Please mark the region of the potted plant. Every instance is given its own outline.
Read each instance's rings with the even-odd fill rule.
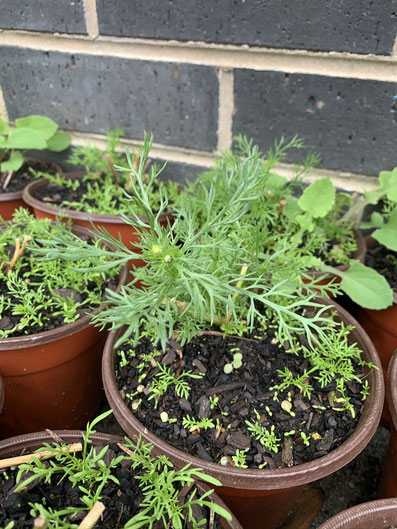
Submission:
[[[3,378],[5,391],[5,405],[0,418],[1,437],[33,431],[50,426],[55,428],[81,426],[96,412],[101,396],[100,369],[100,356],[105,335],[90,325],[89,313],[100,308],[105,287],[118,288],[127,280],[128,271],[116,266],[106,272],[86,271],[84,273],[74,270],[70,263],[59,261],[47,262],[35,252],[42,247],[39,237],[45,227],[50,234],[56,226],[48,219],[36,219],[26,210],[21,208],[15,212],[12,220],[2,225],[0,236],[1,288],[0,305],[0,372]],[[100,252],[100,246],[85,228],[68,226],[64,226],[69,238],[84,238],[90,246],[95,245]],[[74,265],[86,267],[88,261],[80,260]]]
[[[358,505],[344,511],[336,515],[326,522],[320,525],[317,529],[384,529],[394,527],[397,523],[397,499],[378,500]]]
[[[391,418],[391,435],[386,462],[384,466],[379,492],[379,497],[384,498],[397,498],[397,353],[395,352],[390,362],[387,377],[387,397],[389,410]]]
[[[290,512],[303,486],[340,468],[361,451],[376,430],[383,401],[383,383],[375,350],[360,326],[346,311],[326,300],[318,300],[310,289],[316,280],[308,277],[308,286],[302,282],[302,271],[307,264],[285,258],[288,251],[285,241],[260,259],[238,235],[230,242],[230,227],[238,226],[250,206],[252,197],[260,181],[260,174],[250,171],[219,209],[216,205],[215,187],[211,186],[205,196],[206,219],[199,219],[196,211],[182,202],[172,226],[160,226],[158,212],[152,211],[139,170],[129,192],[145,212],[146,223],[130,214],[136,225],[145,229],[138,245],[148,266],[135,271],[133,283],[108,296],[111,304],[93,318],[98,325],[112,325],[103,360],[103,379],[106,394],[117,419],[130,436],[140,435],[154,444],[157,453],[166,453],[180,467],[190,461],[221,481],[225,487],[219,492],[241,523],[253,529],[278,526]],[[95,270],[105,270],[95,251],[82,241],[68,241],[59,226],[46,253],[48,258],[74,259],[78,256],[90,259]],[[113,241],[120,250],[112,256],[116,263],[137,255],[121,245],[104,231],[100,231],[104,241]],[[164,194],[159,212],[167,208],[167,198]],[[142,290],[134,288],[134,281],[141,281]]]
[[[2,475],[0,493],[2,508],[0,522],[10,528],[36,519],[36,527],[63,527],[71,529],[108,527],[129,529],[167,527],[174,529],[206,527],[222,529],[241,529],[240,525],[221,501],[207,485],[220,486],[219,481],[195,468],[187,466],[180,470],[174,469],[172,464],[166,457],[152,455],[152,446],[143,442],[133,443],[128,439],[97,433],[94,428],[107,413],[89,423],[85,432],[71,431],[41,432],[28,436],[19,436],[0,442],[0,459],[0,467],[7,470]],[[17,501],[19,508],[14,508]]]
[[[84,172],[52,176],[43,172],[38,173],[40,180],[32,183],[25,189],[23,197],[25,202],[30,205],[37,217],[68,218],[75,224],[87,227],[95,226],[103,228],[116,238],[120,236],[125,245],[133,247],[139,238],[140,229],[131,225],[127,218],[131,205],[139,216],[144,212],[136,204],[132,204],[126,194],[130,185],[131,173],[116,170],[117,166],[128,167],[125,155],[117,151],[121,146],[119,139],[123,132],[119,129],[107,134],[108,140],[105,152],[93,146],[75,147],[68,163],[84,167]],[[149,199],[154,209],[158,207],[163,188],[167,188],[169,194],[171,207],[178,190],[178,183],[169,181],[163,182],[146,176],[141,183],[147,188]],[[154,136],[148,141],[145,133],[143,148],[137,150],[133,162],[133,170],[144,172],[149,164],[148,158]],[[163,169],[154,164],[149,169],[151,174],[159,175]],[[163,211],[160,222],[165,225],[170,217],[168,211]],[[142,262],[135,260],[135,266],[142,265]]]
[[[5,221],[11,219],[14,210],[25,205],[22,199],[23,189],[32,178],[31,169],[41,169],[50,172],[61,171],[60,167],[50,162],[25,157],[24,152],[30,150],[47,150],[58,152],[65,150],[70,145],[70,137],[65,133],[58,130],[58,125],[52,120],[44,116],[34,115],[16,119],[15,127],[11,128],[4,120],[0,119],[0,214]]]
[[[380,310],[392,304],[392,292],[383,277],[363,264],[366,249],[363,237],[357,228],[356,205],[349,193],[337,192],[330,178],[322,178],[305,187],[302,179],[316,162],[318,157],[310,154],[298,168],[290,181],[274,172],[274,167],[282,158],[288,149],[302,147],[302,142],[295,137],[288,143],[282,137],[265,156],[246,137],[238,136],[235,140],[236,149],[226,151],[213,168],[183,190],[180,196],[181,201],[193,204],[199,218],[204,221],[206,217],[206,195],[211,185],[216,192],[215,207],[221,208],[230,195],[251,172],[258,175],[258,185],[250,199],[250,206],[238,226],[231,226],[229,236],[232,240],[243,237],[247,247],[260,258],[261,254],[273,251],[285,239],[288,244],[288,257],[305,265],[305,275],[317,279],[316,285],[330,284],[331,278],[333,287],[327,294],[343,292],[361,306]]]

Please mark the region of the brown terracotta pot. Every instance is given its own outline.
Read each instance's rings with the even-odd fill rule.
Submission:
[[[11,220],[14,212],[17,208],[23,207],[32,211],[32,210],[25,202],[22,198],[23,194],[23,190],[11,192],[0,193],[0,216],[5,220]],[[62,174],[62,169],[55,163],[39,159],[29,158],[28,160],[41,164],[47,168],[49,167],[51,172],[57,172]]]
[[[353,226],[352,230],[356,240],[357,244],[357,250],[353,253],[352,258],[357,260],[362,263],[364,262],[366,255],[366,242],[360,230]],[[341,278],[337,276],[330,274],[326,274],[321,271],[314,270],[308,273],[315,279],[319,279],[316,282],[317,285],[328,285],[333,278],[334,283],[338,284],[341,282]],[[349,268],[348,264],[336,266],[336,268],[341,271],[345,271]],[[304,284],[308,282],[307,280],[303,280]],[[329,294],[331,300],[333,295]],[[321,276],[324,278],[320,280]]]
[[[16,436],[0,441],[0,458],[5,458],[17,456],[22,453],[29,453],[41,447],[43,442],[49,443],[53,442],[52,437],[44,431],[34,433]],[[212,493],[207,499],[212,502],[217,504],[229,511],[232,516],[232,520],[230,522],[221,517],[219,518],[221,529],[243,529],[233,514],[223,502],[216,493]],[[124,441],[121,437],[103,433],[97,433],[90,436],[94,445],[109,443],[115,443]],[[80,431],[66,430],[59,430],[54,432],[61,437],[67,443],[79,442],[82,439]],[[196,484],[199,491],[206,492],[213,488],[202,482],[197,482]]]
[[[379,500],[361,504],[346,510],[340,513],[318,527],[318,529],[387,529],[393,526],[397,525],[397,499],[390,499],[388,500]]]
[[[62,208],[47,203],[35,198],[35,196],[47,183],[46,179],[41,179],[28,185],[23,192],[23,200],[33,209],[34,215],[38,218],[58,218],[71,219],[74,224],[88,228],[92,228],[92,223],[97,227],[105,228],[112,236],[117,238],[121,237],[122,242],[129,248],[134,249],[138,254],[140,252],[136,245],[139,241],[141,230],[138,229],[123,222],[121,218],[115,215],[110,215],[89,213]],[[160,217],[160,223],[165,226],[172,217],[164,212]],[[140,267],[145,265],[144,261],[136,259],[130,261],[130,266]],[[85,174],[80,172],[78,173],[69,173],[65,174],[65,178],[70,178],[74,179],[79,178]],[[144,221],[146,217],[141,217]]]
[[[358,320],[365,330],[371,339],[378,353],[381,363],[385,381],[386,381],[388,368],[392,356],[397,346],[397,294],[395,292],[393,306],[380,310],[371,310],[363,308],[359,308],[358,315]],[[388,403],[388,398],[386,394],[385,406],[382,415],[382,423],[390,427],[391,423],[391,418]],[[379,244],[373,238],[367,237],[366,239],[368,247],[373,247]]]
[[[114,345],[122,331],[109,333],[102,361],[102,375],[106,395],[118,422],[131,438],[141,434],[145,441],[153,443],[157,452],[166,454],[179,468],[189,462],[195,466],[200,466],[206,473],[211,474],[225,485],[217,492],[234,513],[242,525],[248,529],[268,529],[278,527],[289,516],[305,485],[333,473],[348,463],[361,452],[375,433],[380,417],[384,396],[384,386],[382,374],[377,370],[371,370],[368,378],[371,390],[365,402],[357,428],[351,437],[331,453],[314,461],[289,468],[263,470],[232,468],[208,462],[176,449],[158,438],[138,422],[120,395],[114,373],[117,361]],[[379,367],[380,363],[373,345],[361,327],[351,315],[337,304],[323,299],[324,304],[336,307],[338,314],[338,319],[356,327],[352,332],[351,339],[363,349],[365,360],[372,362]]]
[[[0,339],[0,373],[3,377],[5,397],[5,405],[0,417],[0,438],[47,428],[77,428],[84,427],[97,411],[102,397],[102,386],[100,376],[101,353],[107,334],[90,324],[90,317],[84,316],[74,322],[49,331],[30,335]],[[126,265],[121,272],[117,290],[128,281],[128,270]],[[90,235],[86,229],[76,226],[73,231],[79,235]]]
[[[386,461],[384,467],[379,490],[379,497],[384,498],[388,498],[392,497],[397,498],[397,350],[393,356],[389,366],[387,377],[387,395],[390,413],[391,415],[391,436]]]

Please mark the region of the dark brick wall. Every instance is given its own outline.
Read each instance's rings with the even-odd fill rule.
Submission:
[[[340,169],[367,174],[375,174],[382,169],[390,169],[396,165],[395,147],[397,130],[396,83],[392,83],[296,74],[291,75],[275,72],[257,72],[250,70],[238,70],[235,74],[235,112],[233,126],[233,134],[242,133],[254,138],[264,150],[270,147],[274,139],[283,135],[290,137],[297,133],[304,139],[308,150],[317,150],[322,156],[322,166],[332,169]],[[290,154],[288,161],[296,161],[302,152]]]
[[[108,57],[81,55],[77,56],[55,52],[45,52],[4,46],[0,51],[0,70],[2,74],[1,83],[10,119],[34,113],[44,114],[54,119],[64,128],[87,132],[103,133],[108,129],[123,128],[127,137],[141,139],[143,129],[155,132],[155,141],[159,143],[210,151],[217,147],[218,79],[214,68],[194,65],[130,60]]]
[[[0,0],[0,28],[50,32],[85,34],[86,30],[85,18],[83,0]]]
[[[266,46],[278,48],[345,51],[364,54],[391,54],[397,30],[397,4],[389,0],[210,0],[113,0],[97,0],[97,5],[100,34],[107,35],[186,40]]]

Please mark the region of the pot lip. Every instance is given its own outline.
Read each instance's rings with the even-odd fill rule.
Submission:
[[[66,217],[74,220],[79,221],[115,224],[124,224],[123,220],[119,216],[106,214],[90,213],[62,208],[48,204],[34,197],[34,194],[47,184],[47,181],[43,178],[28,184],[23,191],[22,199],[30,206],[40,210],[50,215],[57,217]],[[77,179],[86,173],[82,172],[74,172],[72,173],[64,173],[65,178]],[[165,222],[170,215],[170,213],[163,212],[159,218],[159,222]],[[139,216],[138,218],[144,222],[148,222],[145,216]]]
[[[388,524],[395,523],[397,516],[397,498],[386,498],[360,504],[345,510],[329,519],[318,527],[318,529],[348,529],[353,526],[355,529],[357,523],[364,519],[376,523],[375,517],[381,515],[382,519],[382,527],[386,527],[385,523]]]
[[[363,235],[361,231],[356,226],[352,226],[352,231],[355,237],[357,244],[357,250],[353,253],[352,258],[357,260],[362,263],[364,263],[366,255],[367,249],[367,245],[366,240]],[[327,275],[327,273],[322,271],[317,270],[313,270],[311,273],[315,278],[319,278],[323,276]],[[334,268],[341,271],[345,271],[349,268],[349,264],[342,264],[344,265],[339,265]]]
[[[2,202],[21,199],[23,198],[24,189],[22,189],[22,190],[5,193],[0,193],[0,202]],[[27,160],[37,162],[45,162],[49,165],[51,164],[58,173],[63,174],[63,172],[60,166],[56,163],[49,160],[42,159],[29,157],[28,156]]]
[[[10,452],[26,447],[30,450],[36,444],[47,442],[52,443],[53,437],[46,431],[40,431],[11,437],[0,441],[0,458],[6,450],[6,455],[10,457]],[[221,518],[221,526],[230,529],[243,529],[235,516],[215,491],[208,498],[215,502],[229,512],[232,516],[232,521],[227,521]],[[99,442],[105,442],[114,443],[123,442],[124,438],[119,435],[97,432],[89,437],[93,440]],[[80,440],[82,435],[82,430],[55,430],[54,433],[63,439],[70,442]],[[212,485],[200,481],[196,481],[196,486],[204,492],[214,488]]]
[[[389,365],[387,376],[387,397],[389,408],[391,414],[394,427],[397,431],[397,348],[393,355]]]
[[[196,466],[200,466],[204,471],[217,477],[224,486],[244,488],[245,483],[250,482],[245,488],[268,490],[273,489],[284,489],[289,487],[302,485],[322,478],[337,470],[349,462],[360,453],[370,440],[375,432],[380,419],[384,400],[384,384],[380,360],[372,343],[362,327],[348,312],[333,301],[321,299],[323,303],[337,309],[339,314],[345,322],[354,325],[361,336],[362,345],[366,352],[366,358],[378,367],[370,373],[372,392],[365,402],[361,416],[356,428],[351,436],[341,445],[330,453],[318,459],[289,468],[273,469],[243,469],[223,466],[217,463],[209,462],[175,448],[157,437],[138,421],[121,398],[115,377],[113,368],[116,354],[112,346],[121,330],[109,332],[105,346],[102,361],[102,376],[105,392],[109,403],[113,409],[116,419],[126,432],[128,424],[132,424],[135,430],[140,432],[145,441],[153,443],[161,452],[166,454],[180,465],[191,463]]]
[[[0,338],[0,351],[24,349],[26,348],[49,343],[61,338],[72,335],[88,327],[91,320],[90,316],[84,315],[74,322],[66,324],[51,330],[33,334],[15,337],[5,338]],[[115,291],[118,292],[122,285],[126,284],[128,279],[129,273],[128,266],[126,263],[121,270]],[[88,229],[82,226],[73,225],[72,230],[78,235],[93,235]],[[92,314],[103,309],[104,304],[102,304],[89,314]]]

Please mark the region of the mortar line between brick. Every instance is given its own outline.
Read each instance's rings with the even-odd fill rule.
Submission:
[[[93,38],[97,38],[99,34],[99,30],[97,13],[96,6],[96,0],[84,0],[84,9],[85,13],[86,29],[89,37]]]
[[[9,122],[9,118],[7,109],[3,93],[1,86],[0,89],[0,118],[6,121],[7,122]]]
[[[232,145],[232,128],[233,120],[234,98],[234,70],[219,69],[219,90],[218,113],[218,143],[217,147],[218,151],[223,151]]]
[[[151,157],[178,163],[182,163],[206,167],[210,167],[220,154],[158,144],[153,144],[151,152]],[[362,192],[365,190],[370,190],[376,188],[376,178],[373,176],[323,169],[313,169],[308,174],[304,181],[310,182],[327,176],[331,178],[336,186],[351,192]],[[75,133],[71,133],[73,145],[80,145],[95,144],[100,148],[104,149],[106,144],[106,139],[105,135],[74,132]],[[295,165],[283,163],[275,166],[275,172],[289,179],[293,178],[296,172]],[[123,138],[122,143],[132,148],[142,144],[142,142]],[[124,149],[123,145],[120,150]]]
[[[176,62],[227,68],[243,68],[261,71],[280,71],[290,73],[297,73],[393,82],[397,81],[397,56],[379,56],[332,52],[314,52],[310,51],[261,48],[251,48],[244,46],[209,44],[198,42],[185,42],[106,37],[96,38],[74,35],[36,33],[23,31],[0,30],[0,46],[11,46],[23,48],[98,56],[110,56],[128,59],[167,62]]]

